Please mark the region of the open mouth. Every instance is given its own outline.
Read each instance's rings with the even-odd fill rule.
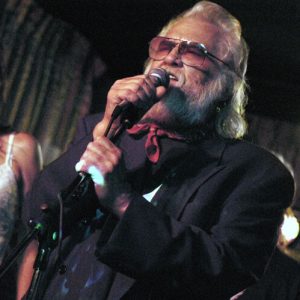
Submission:
[[[178,79],[174,74],[170,73],[169,72],[169,76],[170,80],[173,80],[178,81]]]

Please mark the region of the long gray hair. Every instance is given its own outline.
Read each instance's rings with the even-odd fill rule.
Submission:
[[[222,91],[222,95],[216,95],[210,98],[217,102],[215,105],[217,110],[215,120],[215,129],[218,134],[226,138],[240,138],[246,133],[247,127],[247,123],[245,119],[245,109],[248,99],[246,91],[248,87],[245,74],[246,73],[248,56],[249,52],[247,44],[242,36],[240,22],[221,6],[215,3],[207,1],[200,1],[191,8],[171,20],[161,31],[158,35],[165,36],[172,26],[179,21],[185,18],[196,18],[207,21],[219,27],[220,31],[224,33],[225,38],[223,42],[220,46],[220,58],[228,64],[231,68],[222,68],[219,75],[215,78],[212,86],[209,92],[211,96]],[[222,105],[218,105],[218,102],[222,102]]]

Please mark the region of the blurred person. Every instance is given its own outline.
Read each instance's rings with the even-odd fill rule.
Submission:
[[[0,265],[8,253],[17,243],[18,233],[23,232],[21,226],[20,222],[23,200],[30,189],[34,179],[37,174],[41,169],[42,164],[40,148],[38,143],[34,137],[27,133],[14,131],[8,126],[0,126]],[[1,296],[10,299],[15,291],[15,280],[10,277],[14,272],[10,271],[0,280]],[[9,290],[11,290],[10,294],[9,296]]]
[[[144,74],[117,80],[108,92],[104,115],[89,116],[81,122],[76,136],[68,151],[44,170],[38,178],[27,200],[29,214],[23,217],[38,219],[41,204],[45,202],[50,206],[57,201],[57,194],[71,184],[78,175],[77,171],[91,174],[94,184],[82,201],[82,207],[65,216],[65,237],[60,255],[66,269],[62,270],[60,261],[56,260],[56,248],[52,253],[47,270],[42,276],[38,299],[229,299],[255,282],[261,277],[276,245],[278,228],[284,211],[290,204],[293,196],[294,184],[292,176],[277,158],[265,150],[242,140],[247,127],[244,115],[247,100],[245,75],[247,66],[248,48],[242,36],[240,22],[219,5],[208,1],[200,1],[191,8],[170,21],[157,36],[151,40]],[[20,269],[18,299],[26,294],[33,272],[33,260],[38,250],[38,241],[33,241],[28,248]],[[166,71],[170,80],[170,85],[158,86],[152,72],[157,69]],[[122,119],[125,114],[131,115],[130,109],[137,115],[130,130],[124,130]],[[111,122],[116,108],[120,111],[129,107]],[[78,220],[74,221],[74,215],[79,212]],[[78,222],[85,218],[89,222]]]

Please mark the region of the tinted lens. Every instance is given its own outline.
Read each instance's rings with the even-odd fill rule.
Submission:
[[[181,55],[181,59],[184,64],[191,66],[201,66],[205,60],[206,54],[198,43],[190,42],[191,43],[183,42],[182,42],[180,51]]]
[[[206,54],[204,50],[199,43],[193,42],[182,41],[174,39],[162,37],[156,37],[151,40],[149,47],[149,56],[153,59],[158,60],[162,60],[171,52],[173,48],[180,44],[178,51],[179,56],[184,64],[197,67],[202,65],[206,56]]]
[[[156,37],[151,40],[149,48],[149,56],[154,59],[159,60],[161,60],[165,58],[176,45],[176,44],[173,40],[160,37]]]

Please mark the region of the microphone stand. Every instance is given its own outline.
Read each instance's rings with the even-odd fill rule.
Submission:
[[[37,231],[35,235],[37,234],[39,243],[38,252],[34,265],[34,272],[29,289],[25,297],[26,300],[37,300],[40,298],[38,293],[42,275],[46,269],[48,265],[50,255],[54,248],[58,245],[59,249],[62,236],[59,239],[58,237],[62,232],[57,233],[57,229],[53,228],[53,223],[52,225],[50,220],[50,224],[45,223],[45,225],[38,224],[34,227],[39,227],[39,231]],[[61,198],[60,203],[64,202],[67,203],[78,200],[88,191],[88,188],[91,178],[89,174],[80,174],[81,178],[70,191],[68,190],[63,196],[63,190],[58,194],[58,198]],[[50,213],[47,207],[42,208],[43,213],[47,220],[47,214]],[[59,211],[62,215],[62,206]],[[32,233],[32,238],[34,235]]]
[[[41,277],[44,271],[46,270],[51,252],[55,248],[56,244],[56,239],[55,232],[52,231],[47,229],[46,232],[39,237],[39,245],[38,252],[34,265],[34,271],[33,275],[29,289],[25,298],[26,300],[37,299],[38,299],[38,293]]]

